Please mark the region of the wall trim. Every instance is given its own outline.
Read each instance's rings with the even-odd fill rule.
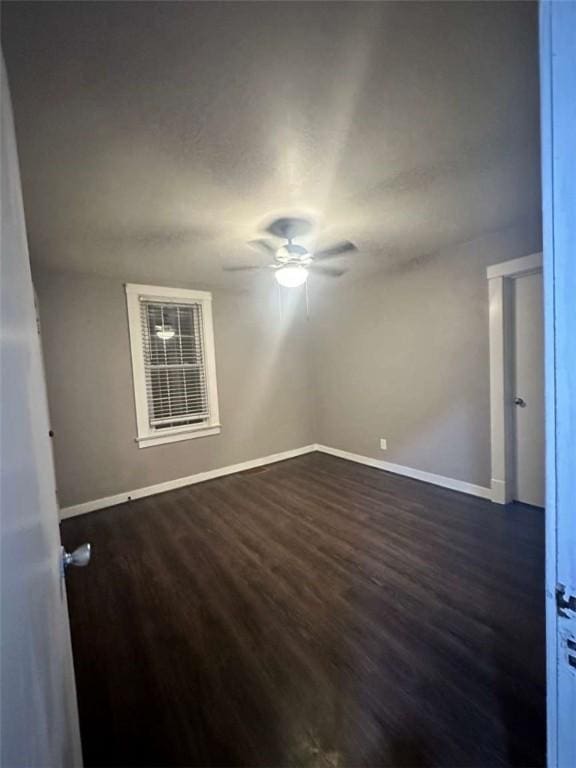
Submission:
[[[503,504],[509,503],[508,502],[506,494],[507,492],[506,482],[492,478],[491,481],[491,499],[494,503]]]
[[[294,449],[214,469],[184,477],[93,500],[61,508],[60,517],[64,519],[88,513],[134,500],[202,482],[266,465],[282,461],[315,451],[317,447],[314,443]]]
[[[492,492],[490,488],[443,476],[417,469],[357,454],[320,444],[316,444],[316,450],[344,459],[428,483],[464,493],[486,499],[490,499]]]
[[[487,267],[487,276],[488,280],[500,277],[518,277],[536,272],[541,271],[543,262],[543,256],[542,252],[536,252],[528,255],[503,262]]]
[[[375,468],[467,494],[487,499],[491,498],[491,489],[448,477],[346,451],[321,444],[311,444],[294,449],[203,472],[161,483],[61,508],[60,513],[61,519],[65,519],[161,493],[274,463],[317,451]]]

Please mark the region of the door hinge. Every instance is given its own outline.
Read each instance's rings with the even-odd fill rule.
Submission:
[[[570,613],[576,614],[576,595],[567,595],[565,586],[561,584],[557,584],[555,592],[556,600],[557,616],[564,618],[571,618]]]

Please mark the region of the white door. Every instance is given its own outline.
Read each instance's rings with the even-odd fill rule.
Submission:
[[[538,272],[516,278],[513,282],[514,325],[515,435],[516,488],[515,499],[528,504],[544,507],[545,499],[544,383],[544,335],[542,274]]]
[[[576,764],[576,159],[575,142],[576,120],[576,2],[540,2],[540,72],[541,94],[543,223],[546,404],[546,564],[548,727],[548,768],[574,768]]]
[[[2,59],[0,88],[1,110],[0,161],[1,165],[0,344],[1,366],[0,414],[1,420],[0,464],[1,522],[0,530],[1,562],[1,743],[0,764],[5,768],[57,768],[82,765],[68,619],[64,586],[61,575],[58,513],[45,390],[26,237],[14,131],[5,67]]]

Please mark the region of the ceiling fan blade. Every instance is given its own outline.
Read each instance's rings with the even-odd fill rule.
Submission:
[[[340,242],[316,252],[313,256],[314,260],[322,260],[339,256],[349,252],[358,251],[357,246],[348,240]]]
[[[272,255],[276,255],[277,248],[269,240],[263,239],[248,241],[247,245],[263,250],[267,253]]]
[[[247,266],[239,265],[237,266],[232,265],[228,266],[224,266],[223,271],[233,272],[244,271],[254,271],[268,268],[266,266],[258,265],[245,265]]]
[[[307,269],[314,274],[317,274],[329,277],[334,277],[336,278],[341,276],[348,271],[345,269],[341,269],[329,267],[319,266],[312,265]]]

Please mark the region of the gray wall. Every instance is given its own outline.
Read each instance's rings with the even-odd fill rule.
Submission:
[[[525,221],[519,226],[475,240],[406,266],[398,267],[351,286],[335,286],[333,290],[313,296],[311,351],[315,392],[316,442],[483,486],[490,484],[490,431],[488,301],[486,266],[540,250],[539,221]],[[388,450],[380,451],[379,437],[388,439]]]
[[[302,306],[286,307],[280,320],[276,292],[234,294],[214,291],[214,315],[217,373],[222,434],[140,449],[135,444],[136,427],[125,296],[122,282],[115,279],[36,270],[33,277],[39,301],[51,420],[55,435],[54,442],[56,471],[60,505],[66,506],[111,495],[309,444],[313,440],[305,313]]]
[[[216,352],[222,435],[139,449],[134,441],[136,429],[125,298],[120,280],[40,270],[34,274],[40,309],[59,494],[62,507],[80,503],[317,442],[340,449],[485,486],[490,484],[488,311],[486,266],[541,249],[539,223],[530,221],[359,281],[325,284],[311,294],[312,320],[307,323],[302,302],[287,307],[281,320],[275,292],[214,293]],[[388,451],[379,450],[379,437],[388,439]]]

